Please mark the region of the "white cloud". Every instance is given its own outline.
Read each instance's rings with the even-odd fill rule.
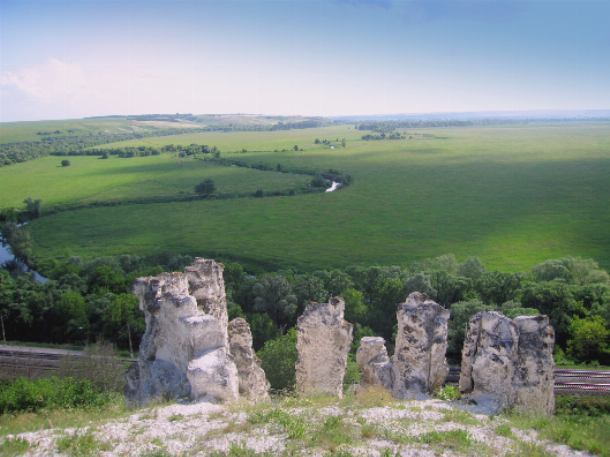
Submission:
[[[0,74],[0,88],[7,90],[16,90],[37,102],[47,103],[64,102],[79,99],[91,93],[85,73],[79,64],[66,62],[56,58],[50,58],[44,63],[20,69],[16,71],[5,71]]]

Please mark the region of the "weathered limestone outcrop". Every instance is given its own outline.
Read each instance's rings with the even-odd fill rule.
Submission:
[[[196,258],[193,265],[186,267],[185,273],[188,278],[189,286],[191,295],[197,300],[197,304],[201,311],[214,317],[219,320],[221,327],[226,330],[228,323],[228,314],[222,264],[201,258]]]
[[[416,398],[427,394],[442,386],[448,373],[448,366],[445,358],[447,342],[448,323],[450,312],[439,304],[431,300],[424,294],[417,292],[412,292],[407,298],[405,302],[398,305],[397,314],[398,330],[394,354],[392,358],[393,372],[393,395],[398,398]]]
[[[360,345],[357,351],[356,360],[359,366],[361,373],[361,379],[360,386],[365,387],[379,385],[391,391],[393,384],[393,373],[392,364],[388,355],[385,344],[385,340],[381,337],[363,337],[360,342]]]
[[[498,312],[485,311],[477,313],[469,322],[462,354],[462,362],[459,385],[460,390],[484,412],[494,413],[513,405],[525,410],[547,414],[552,412],[554,407],[553,384],[553,356],[554,332],[546,316],[522,316],[512,320]]]
[[[542,414],[552,414],[554,410],[554,377],[553,370],[554,366],[553,351],[555,337],[553,328],[550,324],[548,316],[524,316],[516,317],[513,321],[517,328],[519,335],[517,358],[517,367],[514,374],[513,383],[515,390],[515,408],[524,411]]]
[[[352,325],[344,319],[345,302],[340,298],[334,297],[327,303],[310,303],[297,321],[297,348],[298,358],[295,366],[297,390],[301,393],[324,393],[342,397],[343,385],[343,380],[346,368],[348,354],[352,340]]]
[[[178,398],[228,400],[238,398],[238,373],[229,351],[227,328],[227,311],[221,265],[213,261],[199,258],[185,273],[163,273],[157,276],[138,279],[134,285],[134,292],[138,297],[145,316],[146,330],[141,343],[137,362],[128,370],[126,394],[128,400],[142,404],[156,398]]]
[[[489,311],[476,313],[469,322],[462,352],[462,359],[459,384],[459,388],[462,393],[467,393],[469,398],[486,409],[492,411],[501,409],[514,403],[514,397],[512,382],[517,354],[518,336],[517,329],[512,320],[498,312]]]
[[[239,377],[239,393],[244,396],[252,400],[263,400],[269,398],[269,390],[270,386],[266,378],[265,373],[261,367],[260,362],[253,349],[253,343],[251,331],[247,322],[242,318],[236,318],[229,322],[228,327],[228,331],[230,346],[230,350],[237,368]]]

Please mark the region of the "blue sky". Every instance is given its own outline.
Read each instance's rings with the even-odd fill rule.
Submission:
[[[218,113],[240,112],[274,114],[330,115],[520,110],[609,109],[610,97],[610,1],[537,1],[333,0],[277,1],[103,0],[58,1],[0,0],[0,117],[1,121],[79,117],[88,115],[169,112]]]

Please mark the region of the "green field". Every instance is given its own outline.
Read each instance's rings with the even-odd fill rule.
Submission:
[[[116,119],[87,119],[83,120],[77,119],[72,120],[56,120],[29,122],[20,122],[0,123],[0,142],[4,143],[28,141],[39,141],[45,137],[37,132],[49,133],[51,137],[60,137],[80,135],[99,132],[112,133],[125,133],[133,131],[147,131],[154,130],[154,128],[143,123]],[[54,133],[57,131],[61,133]]]
[[[48,157],[0,168],[0,180],[1,184],[0,207],[19,207],[26,197],[42,200],[43,212],[57,204],[77,203],[84,204],[99,202],[129,200],[154,197],[166,197],[193,194],[195,185],[205,179],[210,178],[214,180],[218,193],[252,193],[262,186],[267,190],[285,190],[305,185],[311,178],[306,176],[213,165],[197,159],[178,159],[175,154],[163,154],[158,156],[123,158],[113,156],[104,160],[97,157],[87,156],[68,157],[70,167],[61,167],[60,162],[64,157]]]
[[[408,130],[406,140],[361,141],[362,133],[349,126],[284,131],[187,134],[129,141],[119,145],[207,144],[219,146],[224,157],[317,170],[333,168],[353,175],[353,185],[334,193],[258,199],[250,198],[97,208],[59,213],[31,223],[36,254],[40,258],[75,255],[87,257],[127,253],[147,255],[165,251],[241,259],[251,262],[310,269],[355,264],[401,264],[450,252],[461,258],[476,254],[490,267],[506,270],[524,270],[545,259],[570,255],[593,257],[608,269],[610,262],[610,126],[602,123],[549,125]],[[71,170],[57,168],[58,158],[47,158],[6,168],[0,182],[1,204],[33,196],[49,203],[127,198],[133,193],[160,194],[189,190],[200,171],[168,156],[154,158],[116,159],[75,158]],[[229,176],[232,172],[257,173],[252,170],[218,167],[217,186],[221,187],[221,179],[232,180],[234,186],[245,185],[240,176]],[[23,182],[37,181],[36,175],[47,176],[43,195],[33,195],[36,183],[25,192]],[[342,139],[347,138],[347,148],[314,145],[314,138]],[[261,179],[251,184],[269,191],[274,184],[268,178],[278,173],[260,172]],[[298,144],[304,152],[276,152]],[[281,179],[302,179],[291,175],[281,175]],[[70,172],[78,177],[62,180]],[[251,152],[230,153],[246,149]]]

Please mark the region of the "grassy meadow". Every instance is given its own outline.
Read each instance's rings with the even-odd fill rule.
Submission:
[[[132,131],[141,131],[154,130],[155,126],[148,125],[147,123],[117,119],[73,119],[71,120],[55,120],[28,122],[18,122],[0,123],[0,143],[6,143],[28,141],[39,141],[46,136],[37,134],[40,132],[46,132],[51,137],[61,137],[103,132],[108,133],[124,133]]]
[[[146,255],[166,251],[230,258],[279,267],[292,266],[305,269],[360,264],[399,264],[451,252],[462,258],[476,254],[491,268],[522,271],[545,259],[571,255],[591,257],[610,268],[610,126],[602,123],[566,123],[549,125],[404,130],[405,140],[361,141],[363,133],[350,126],[267,132],[198,133],[140,139],[107,145],[209,144],[218,146],[224,157],[283,166],[323,170],[331,168],[353,175],[353,184],[335,193],[268,198],[129,205],[64,212],[38,219],[31,224],[36,254],[40,259],[59,256],[79,255],[87,257],[127,253]],[[119,159],[73,158],[70,169],[58,169],[59,158],[46,158],[0,169],[0,199],[2,206],[31,196],[47,203],[128,198],[134,194],[163,195],[188,191],[199,177],[213,176],[218,188],[246,185],[245,174],[260,173],[249,185],[271,191],[277,180],[308,179],[302,177],[227,167],[199,170],[193,161],[164,156],[147,158]],[[314,145],[315,138],[347,141],[347,148]],[[305,150],[297,152],[290,150],[296,144]],[[36,188],[45,192],[34,196]]]
[[[290,174],[262,171],[244,168],[219,166],[196,159],[178,159],[175,153],[155,156],[126,158],[111,156],[107,159],[91,156],[79,156],[67,157],[71,164],[67,167],[62,167],[61,162],[65,157],[51,156],[0,168],[0,179],[2,190],[0,194],[0,207],[19,207],[26,197],[43,200],[43,212],[55,205],[73,203],[86,204],[98,201],[117,201],[150,197],[167,197],[194,194],[194,185],[209,177],[214,180],[218,193],[239,193],[254,192],[262,186],[269,190],[283,190],[301,186],[310,181],[309,177]]]

